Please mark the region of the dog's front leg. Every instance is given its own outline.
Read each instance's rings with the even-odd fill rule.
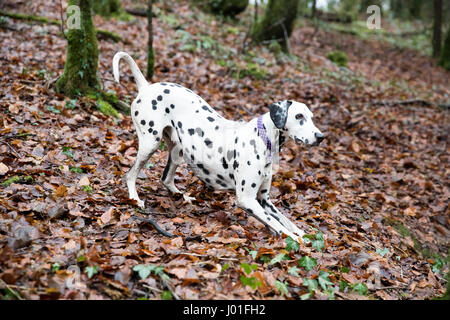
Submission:
[[[295,240],[299,241],[297,236],[289,230],[282,224],[276,219],[265,211],[255,198],[248,197],[241,195],[242,196],[237,195],[237,205],[241,208],[245,210],[250,214],[273,230],[277,235],[281,235],[283,233]]]
[[[300,229],[289,219],[276,208],[270,200],[269,196],[269,192],[271,183],[271,179],[266,179],[262,184],[260,190],[258,194],[258,201],[264,209],[266,213],[275,218],[276,219],[289,230],[296,234],[302,238],[305,233]]]

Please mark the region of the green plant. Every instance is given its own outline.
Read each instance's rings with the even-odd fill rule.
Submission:
[[[164,280],[170,280],[170,278],[164,271],[164,266],[157,266],[152,264],[146,265],[142,265],[140,264],[133,267],[133,271],[137,271],[139,275],[142,280],[144,280],[152,273]]]
[[[340,51],[333,51],[328,54],[328,59],[333,62],[337,65],[342,67],[346,67],[347,65],[347,56],[344,52]]]
[[[317,265],[317,263],[316,259],[308,257],[309,256],[303,256],[298,262],[299,266],[303,267],[307,270],[305,271],[309,271]]]
[[[98,266],[94,265],[95,266],[87,266],[85,269],[85,273],[87,274],[89,279],[93,277],[92,276],[98,273]]]
[[[255,270],[257,270],[258,266],[259,265],[254,264],[250,265],[246,263],[241,263],[241,267],[244,271],[246,275],[242,275],[240,278],[242,285],[246,286],[250,286],[253,290],[257,288],[258,287],[262,286],[262,284],[260,280],[253,276],[251,277],[247,277]]]

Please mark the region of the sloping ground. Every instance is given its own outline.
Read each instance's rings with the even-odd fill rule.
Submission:
[[[0,112],[2,126],[0,140],[0,217],[0,293],[3,297],[36,299],[59,298],[139,298],[161,299],[169,290],[180,298],[203,299],[255,298],[264,299],[298,298],[313,291],[309,298],[368,299],[419,299],[436,297],[444,292],[449,233],[448,200],[449,196],[448,111],[416,105],[400,106],[370,106],[372,100],[404,100],[428,92],[432,101],[445,101],[448,97],[449,73],[437,68],[424,57],[339,35],[319,32],[316,39],[308,40],[308,28],[297,30],[291,41],[296,59],[273,54],[264,48],[255,48],[244,55],[239,54],[247,25],[216,20],[182,3],[172,2],[171,11],[158,10],[155,21],[156,81],[173,81],[193,89],[227,118],[247,120],[266,111],[269,102],[290,98],[308,103],[315,114],[315,123],[328,137],[320,147],[308,149],[290,142],[283,151],[280,170],[274,177],[271,196],[282,211],[313,236],[296,251],[234,205],[234,194],[209,191],[185,166],[178,169],[176,184],[197,199],[192,206],[169,194],[159,181],[165,163],[166,151],[158,150],[138,181],[138,191],[160,226],[179,235],[174,239],[164,238],[148,225],[130,218],[136,211],[128,200],[123,175],[134,162],[137,145],[133,127],[128,116],[118,120],[99,113],[89,99],[71,101],[45,88],[45,80],[61,74],[64,64],[65,41],[59,36],[59,27],[11,21],[17,31],[0,28]],[[135,87],[127,67],[121,67],[122,85],[112,84],[111,61],[115,51],[124,50],[134,55],[141,69],[145,69],[146,19],[123,22],[94,17],[96,26],[120,33],[127,43],[100,42],[100,74],[105,88],[114,90],[124,100],[133,99]],[[7,1],[5,9],[59,18],[59,5],[41,0],[29,4]],[[337,43],[350,57],[350,70],[340,69],[323,58]],[[154,270],[148,277],[133,270],[135,265],[161,265],[169,280]],[[185,235],[203,235],[203,241],[183,241]],[[404,79],[410,87],[393,85],[394,79]],[[367,68],[379,59],[378,70]]]

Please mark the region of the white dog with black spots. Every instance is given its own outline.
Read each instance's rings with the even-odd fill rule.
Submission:
[[[183,159],[201,180],[216,190],[235,190],[237,205],[266,225],[277,235],[285,234],[298,241],[297,237],[303,238],[304,232],[278,210],[268,198],[271,184],[273,158],[287,137],[294,139],[298,143],[302,142],[308,145],[318,145],[325,137],[312,121],[313,114],[305,104],[287,100],[271,104],[269,112],[248,122],[227,120],[220,115],[202,98],[190,90],[178,84],[164,82],[149,84],[146,80],[133,59],[126,52],[117,52],[113,60],[114,81],[119,82],[119,63],[122,58],[128,63],[135,79],[139,93],[131,106],[131,115],[139,140],[139,147],[135,164],[126,175],[126,180],[130,198],[135,199],[140,207],[144,208],[144,202],[140,200],[136,190],[136,178],[141,169],[158,148],[163,138],[168,148],[168,160],[161,179],[163,184],[173,193],[181,193],[174,183],[175,170]]]

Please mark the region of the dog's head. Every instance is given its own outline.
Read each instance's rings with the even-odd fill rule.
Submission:
[[[278,129],[283,130],[297,143],[303,142],[308,145],[319,145],[324,140],[324,136],[318,128],[314,124],[312,120],[313,114],[305,104],[288,100],[270,104],[270,116],[275,125]]]

